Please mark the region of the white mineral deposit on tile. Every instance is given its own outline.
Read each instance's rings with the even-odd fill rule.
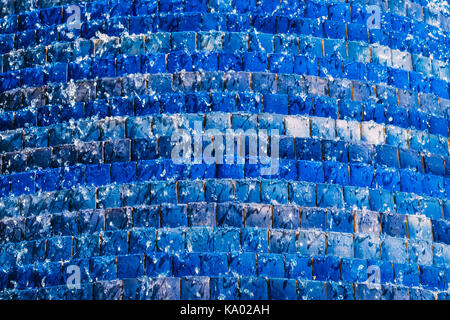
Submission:
[[[308,118],[304,117],[290,116],[285,117],[286,134],[290,136],[297,137],[309,137],[310,135],[310,121]]]
[[[384,126],[385,125],[379,124],[373,121],[368,121],[370,122],[365,122],[361,123],[362,133],[362,138],[363,142],[369,143],[372,144],[384,144],[385,139],[384,134]]]

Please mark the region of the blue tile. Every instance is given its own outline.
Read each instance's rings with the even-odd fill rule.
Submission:
[[[26,239],[31,240],[38,240],[41,238],[49,237],[51,233],[51,216],[49,215],[34,216],[36,217],[27,218],[26,223]],[[13,222],[15,228],[20,228],[20,219]],[[13,232],[18,233],[21,229],[17,229]]]
[[[292,230],[281,230],[273,229],[270,235],[269,242],[270,240],[270,253],[293,253],[297,252],[296,232]]]
[[[35,174],[33,173],[21,173],[17,174],[11,175],[11,192],[16,195],[34,193],[35,191]]]
[[[180,299],[180,278],[158,278],[154,280],[152,290],[152,299],[157,300],[176,300]]]
[[[58,169],[49,169],[51,170],[40,171],[36,173],[36,190],[39,191],[44,191],[42,192],[58,190],[59,188],[59,184],[60,170]]]
[[[265,180],[263,180],[261,184],[261,197],[263,203],[278,204],[286,204],[288,200],[287,195],[287,184],[284,182],[276,182]]]
[[[133,208],[133,214],[132,212],[133,222],[133,226],[137,228],[144,227],[144,228],[153,227],[159,227],[159,207],[157,206],[146,206],[142,207]]]
[[[200,257],[200,272],[202,276],[220,276],[225,275],[228,271],[228,258],[226,253],[215,253],[203,252]]]
[[[143,267],[143,255],[129,255],[125,256],[117,256],[117,278],[121,279],[128,278],[137,278],[143,275],[144,272]]]
[[[171,182],[167,182],[162,181],[158,182],[152,182],[150,187],[151,193],[151,204],[171,203],[175,203],[176,201],[177,196],[176,184]],[[162,190],[166,190],[168,192],[162,192]]]
[[[181,298],[185,300],[210,300],[210,283],[208,277],[183,277],[181,280]]]
[[[325,257],[314,257],[313,262],[314,278],[320,281],[326,280],[339,281],[340,279],[340,267],[339,258],[329,256]]]
[[[396,238],[387,236],[382,240],[381,247],[382,255],[386,260],[401,263],[406,263],[407,261],[406,248],[406,244],[404,240],[400,238]]]
[[[394,283],[410,287],[417,286],[419,286],[419,266],[412,264],[403,264],[395,263],[394,266],[394,276],[395,278]]]
[[[203,227],[192,227],[186,231],[186,247],[187,251],[192,252],[209,252],[213,250],[213,231],[211,228]]]
[[[350,284],[339,283],[333,282],[327,282],[326,285],[326,295],[328,300],[353,300],[353,286]]]
[[[122,282],[122,292],[123,290],[122,299],[125,300],[146,300],[150,298],[151,292],[151,287],[150,280],[145,278],[141,278],[139,279],[124,279]]]
[[[268,113],[287,114],[288,114],[288,97],[287,95],[275,94],[265,94],[263,98],[264,102],[264,111]]]
[[[268,300],[268,286],[267,282],[265,278],[248,277],[244,277],[240,279],[240,298],[243,300]]]
[[[47,240],[46,245],[46,259],[49,259],[51,261],[64,261],[69,260],[72,256],[72,237],[68,236],[63,237],[54,237]]]
[[[53,235],[70,236],[76,236],[78,232],[77,223],[78,225],[77,218],[77,214],[73,212],[69,212],[61,214],[55,215],[52,216],[51,223],[52,233]]]
[[[231,180],[207,180],[206,183],[206,202],[226,202],[234,200],[234,194],[233,190],[234,188]]]
[[[73,258],[89,258],[93,256],[98,256],[100,251],[99,242],[99,233],[95,233],[81,236],[74,238]]]
[[[271,226],[272,222],[272,217],[271,206],[262,204],[251,204],[244,207],[245,217],[245,226],[250,227],[263,227],[267,228]]]
[[[359,259],[355,259],[343,258],[341,261],[341,279],[344,281],[353,283],[354,282],[361,282],[359,283],[365,282],[368,278],[367,268],[367,264],[366,260]]]
[[[249,33],[249,51],[258,51],[273,52],[273,35],[269,33]]]
[[[326,298],[325,283],[321,281],[307,280],[309,281],[303,281],[298,283],[299,289],[299,299],[304,300],[325,300]]]
[[[107,231],[100,234],[101,238],[100,249],[100,254],[104,256],[107,255],[118,255],[128,253],[128,233],[125,231],[119,230],[121,231]]]
[[[93,299],[96,300],[119,300],[121,295],[121,282],[117,280],[114,280],[110,281],[103,281],[94,283],[93,290]]]
[[[93,164],[95,165],[90,165],[86,166],[86,182],[88,185],[92,185],[99,186],[109,184],[111,181],[110,169],[110,165],[106,164]]]
[[[320,231],[312,230],[299,230],[298,243],[299,252],[303,255],[307,255],[318,254],[320,255],[325,254],[326,245],[325,240],[325,233]]]
[[[116,162],[118,163],[113,163],[112,162],[110,171],[111,175],[111,182],[120,184],[123,183],[128,183],[132,182],[136,180],[136,163],[134,162]]]
[[[435,267],[431,266],[420,266],[420,281],[422,285],[425,289],[434,290],[445,290],[444,271]]]
[[[249,52],[244,54],[243,59],[244,70],[247,71],[259,72],[263,72],[267,70],[268,66],[268,63],[267,54],[263,52],[255,51],[253,52]]]
[[[165,227],[172,227],[187,226],[187,207],[184,205],[164,205],[161,209],[161,225]]]
[[[210,277],[210,283],[211,299],[216,300],[233,300],[237,299],[239,295],[238,292],[238,285],[237,278],[227,277]]]
[[[355,236],[355,243],[354,241],[355,249],[355,257],[362,259],[380,259],[380,241],[378,236],[367,234],[359,234]]]
[[[236,228],[219,228],[214,230],[214,251],[219,252],[225,252],[238,251],[240,248],[240,230]]]
[[[292,279],[270,279],[269,282],[269,298],[273,300],[297,300],[297,288],[296,281]]]
[[[293,206],[273,206],[273,224],[274,228],[289,229],[296,229],[300,227],[300,216],[298,208]]]
[[[356,284],[355,287],[355,296],[356,300],[380,300],[381,298],[381,286],[372,286],[365,284]]]
[[[384,233],[388,235],[393,237],[397,237],[401,238],[406,236],[406,218],[404,215],[393,213],[384,213],[380,215],[381,219],[381,227]]]
[[[98,188],[97,202],[97,207],[101,209],[106,208],[111,208],[118,207],[122,206],[123,200],[123,190],[122,186],[114,185],[110,185]]]
[[[35,266],[36,278],[36,283],[40,283],[41,285],[46,287],[49,286],[57,286],[62,284],[62,270],[61,263],[57,262],[49,262],[42,264]]]
[[[161,252],[153,252],[145,256],[145,261],[146,275],[150,277],[167,277],[172,275],[172,257],[170,254]]]
[[[233,227],[243,227],[243,209],[241,205],[232,203],[230,204],[217,204],[217,214],[216,212],[217,220],[217,226],[221,226],[226,227],[228,226]]]
[[[305,257],[298,254],[285,254],[285,277],[290,278],[312,279],[312,262],[311,258]]]
[[[157,243],[157,248],[159,252],[179,252],[185,250],[185,234],[183,230],[179,228],[165,228],[158,230]]]
[[[317,202],[318,206],[323,207],[343,207],[343,193],[342,188],[336,185],[317,184]]]
[[[103,257],[95,257],[90,259],[89,264],[89,271],[90,275],[94,281],[109,280],[115,280],[117,272],[116,265],[116,257],[112,256],[105,256]]]
[[[445,220],[432,220],[432,224],[433,236],[434,241],[444,243],[448,245],[450,242],[450,235],[449,222]]]
[[[268,235],[266,229],[256,228],[247,228],[242,228],[241,235],[241,244],[243,252],[268,252]]]
[[[235,180],[235,196],[237,201],[242,202],[260,202],[261,200],[260,183],[256,181]]]
[[[408,300],[410,299],[409,294],[409,289],[406,287],[390,285],[383,285],[382,288],[382,299],[389,300]]]

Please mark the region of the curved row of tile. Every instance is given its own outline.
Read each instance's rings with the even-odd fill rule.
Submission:
[[[434,69],[434,77],[446,80],[450,78],[450,65],[436,59],[430,59],[417,54],[406,53],[403,47],[398,47],[392,43],[390,48],[386,42],[370,44],[351,40],[361,40],[357,38],[351,38],[343,40],[322,38],[310,32],[288,34],[284,33],[274,34],[266,34],[270,29],[257,32],[259,38],[255,39],[255,31],[236,28],[237,32],[209,31],[199,32],[198,30],[177,32],[161,32],[143,29],[132,33],[132,38],[152,34],[173,35],[173,45],[161,43],[159,45],[170,45],[175,47],[172,51],[184,49],[206,51],[219,50],[223,52],[232,51],[251,51],[253,43],[249,43],[249,36],[265,52],[301,54],[306,53],[319,57],[331,55],[329,50],[334,50],[335,55],[342,59],[347,57],[347,43],[357,43],[362,48],[370,53],[363,57],[351,52],[350,59],[365,59],[361,62],[370,62],[371,54],[374,62],[390,67],[394,67],[406,71],[416,70],[428,77]],[[13,40],[3,36],[1,41],[4,54],[2,58],[3,72],[18,71],[26,66],[31,67],[42,65],[48,65],[53,54],[59,54],[66,62],[81,58],[77,56],[70,58],[70,52],[60,52],[66,50],[78,43],[75,36],[70,42],[59,42],[45,47],[45,51],[38,55],[39,45],[31,50],[14,50]],[[128,33],[123,32],[111,37],[105,34],[98,39],[85,40],[83,50],[87,50],[89,42],[96,44],[96,55],[101,54],[105,55],[105,49],[120,51],[121,47],[119,42],[125,35],[129,37]],[[224,46],[223,41],[228,37],[230,41]],[[80,51],[78,53],[85,55],[86,52]],[[145,49],[152,49],[148,44]],[[168,41],[168,37],[162,41]],[[283,45],[284,51],[280,50]],[[160,50],[166,48],[161,46]]]
[[[119,16],[123,14],[132,15],[163,13],[185,13],[198,12],[202,13],[215,12],[229,12],[280,15],[304,16],[314,18],[321,18],[326,17],[332,20],[351,22],[357,21],[362,23],[366,22],[369,16],[365,5],[376,5],[380,8],[383,19],[387,15],[393,15],[398,22],[406,22],[405,16],[415,23],[424,23],[433,31],[441,29],[448,30],[448,25],[449,12],[444,3],[439,9],[434,2],[432,6],[412,1],[405,2],[369,1],[351,1],[347,4],[339,1],[310,1],[306,3],[295,1],[259,1],[220,2],[214,1],[210,3],[206,0],[196,1],[145,1],[135,1],[131,4],[124,4],[117,1],[62,1],[49,1],[42,5],[38,2],[34,3],[29,2],[28,8],[23,4],[29,1],[12,1],[4,8],[4,15],[10,14],[6,18],[16,15],[24,17],[26,12],[43,16],[42,20],[43,24],[53,23],[45,19],[57,15],[57,11],[61,11],[71,5],[79,5],[80,9],[85,9],[89,12],[111,16]],[[386,29],[391,29],[385,25]]]
[[[0,293],[0,299],[17,300],[144,300],[177,300],[181,299],[190,300],[208,299],[217,300],[281,300],[288,299],[311,300],[377,300],[381,299],[392,300],[446,300],[450,299],[448,292],[436,292],[420,288],[409,288],[398,285],[372,285],[364,283],[345,284],[341,282],[308,280],[292,280],[275,278],[237,277],[213,277],[153,278],[143,277],[120,280],[103,281],[81,285],[79,289],[69,289],[65,286],[50,286],[39,289],[17,290],[6,290]]]
[[[107,185],[96,187],[81,187],[66,190],[12,198],[4,198],[2,205],[1,231],[5,242],[9,239],[16,242],[25,240],[25,222],[37,223],[35,229],[39,231],[40,225],[48,219],[47,228],[50,227],[50,219],[53,215],[68,211],[74,212],[89,209],[169,203],[174,204],[183,204],[206,201],[216,203],[235,201],[239,203],[260,203],[265,205],[266,210],[272,207],[267,204],[287,204],[323,208],[347,208],[363,210],[371,209],[375,212],[397,212],[396,220],[405,215],[418,215],[429,218],[433,220],[434,241],[449,244],[449,202],[427,197],[422,198],[406,192],[371,189],[352,186],[343,187],[338,185],[308,182],[293,182],[265,180],[261,181],[240,181],[210,179],[205,181],[199,180],[181,180],[177,182],[158,181]],[[272,227],[272,213],[267,210],[262,227]]]

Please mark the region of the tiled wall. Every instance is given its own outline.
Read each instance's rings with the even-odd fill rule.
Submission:
[[[93,1],[47,0],[0,0],[0,299],[450,299],[450,169],[449,136],[450,97],[450,11],[445,1],[421,1],[175,0]],[[181,128],[193,134],[195,122],[202,125],[194,130],[250,130],[279,135],[279,170],[272,176],[261,174],[261,164],[177,164],[171,159],[172,134]],[[381,29],[367,29],[368,5],[378,5],[381,11]],[[80,10],[81,28],[69,29],[67,8],[75,4]],[[70,265],[81,268],[81,288],[67,287]],[[374,269],[380,277],[371,282]]]

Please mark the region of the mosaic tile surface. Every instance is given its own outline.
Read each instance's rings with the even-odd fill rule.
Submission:
[[[448,1],[431,0],[395,1],[371,0],[328,1],[308,0],[115,0],[93,1],[61,0],[0,0],[0,299],[294,299],[450,299],[450,166],[449,143],[450,89],[450,14]]]

